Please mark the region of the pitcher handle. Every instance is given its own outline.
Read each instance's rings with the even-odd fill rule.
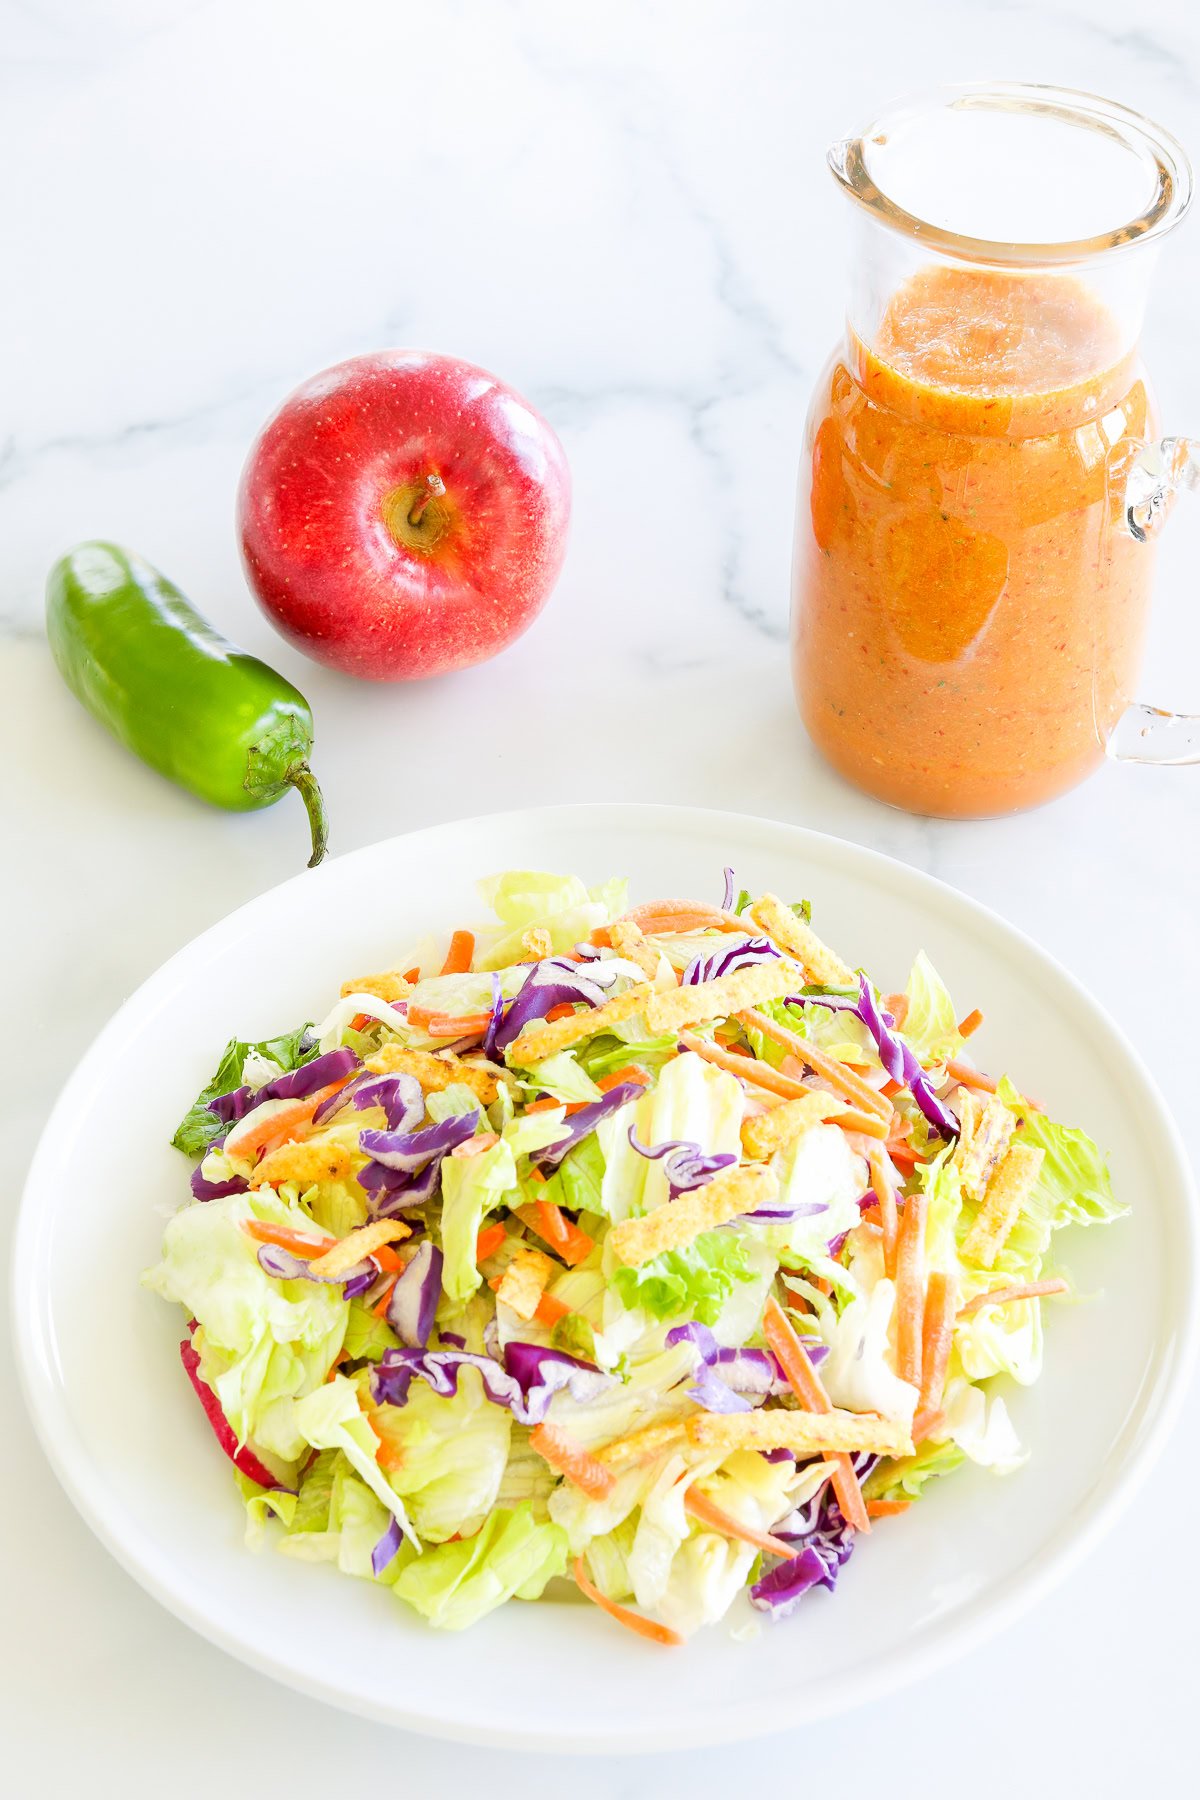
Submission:
[[[1200,489],[1200,440],[1171,436],[1144,444],[1130,467],[1123,495],[1123,520],[1128,533],[1141,544],[1160,531],[1175,495],[1185,489]],[[1200,762],[1200,714],[1183,714],[1136,702],[1126,708],[1108,738],[1105,750],[1114,760],[1149,764],[1178,765]]]

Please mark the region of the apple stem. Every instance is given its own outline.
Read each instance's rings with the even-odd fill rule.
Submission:
[[[407,516],[407,523],[414,528],[419,525],[423,514],[430,500],[445,494],[445,485],[439,475],[433,473],[426,476],[426,487],[424,492],[418,494]]]

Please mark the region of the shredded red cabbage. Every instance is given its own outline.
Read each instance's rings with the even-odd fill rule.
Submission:
[[[276,1245],[264,1243],[258,1247],[257,1259],[264,1272],[273,1277],[285,1280],[304,1280],[327,1284],[346,1284],[346,1298],[355,1297],[350,1291],[352,1285],[357,1293],[370,1286],[379,1273],[378,1266],[368,1258],[354,1265],[352,1269],[340,1275],[329,1276],[314,1273],[309,1262]]]
[[[557,1167],[566,1155],[594,1130],[600,1122],[643,1093],[640,1083],[625,1082],[613,1087],[598,1100],[584,1106],[563,1121],[564,1136],[554,1143],[532,1152],[531,1162],[540,1167]]]
[[[724,870],[724,891],[720,909],[727,912],[732,911],[735,903],[737,891],[736,877],[733,868],[726,866]]]
[[[781,953],[766,938],[750,938],[716,950],[705,956],[698,956],[689,964],[680,977],[680,985],[696,985],[713,980],[742,968],[779,958]]]
[[[811,1501],[774,1528],[772,1535],[799,1543],[798,1554],[781,1562],[750,1588],[750,1603],[779,1620],[789,1615],[806,1592],[819,1584],[833,1592],[840,1570],[854,1550],[856,1534],[843,1518],[831,1485],[827,1483]],[[864,1480],[878,1459],[864,1452],[852,1456],[852,1465],[859,1481]]]
[[[397,1519],[394,1515],[390,1518],[388,1526],[373,1548],[371,1559],[373,1573],[377,1578],[381,1577],[386,1569],[400,1549],[403,1539],[402,1531]]]
[[[359,1297],[372,1287],[379,1273],[378,1266],[370,1260],[342,1278],[345,1284],[342,1297],[347,1300]]]
[[[910,1088],[917,1105],[932,1128],[944,1137],[956,1137],[961,1129],[957,1117],[935,1094],[928,1077],[914,1053],[894,1029],[894,1019],[877,1008],[867,977],[859,976],[860,998],[856,1012],[876,1042],[881,1063],[891,1078]]]
[[[473,1136],[481,1115],[477,1108],[469,1113],[450,1117],[421,1131],[361,1131],[359,1144],[371,1159],[356,1177],[368,1196],[373,1217],[380,1218],[428,1201],[438,1189],[441,1162],[446,1153]]]
[[[512,1340],[503,1350],[503,1365],[492,1357],[459,1350],[424,1350],[413,1348],[386,1351],[370,1374],[371,1391],[376,1404],[405,1405],[413,1377],[424,1379],[442,1398],[456,1394],[459,1372],[465,1366],[478,1368],[488,1399],[509,1408],[519,1423],[533,1426],[543,1421],[554,1394],[565,1389],[578,1404],[589,1404],[616,1379],[592,1365],[566,1353]]]
[[[867,978],[859,975],[859,999],[844,995],[801,994],[790,997],[790,1005],[816,1005],[835,1011],[850,1011],[861,1020],[875,1042],[882,1067],[892,1079],[909,1088],[918,1107],[932,1128],[943,1137],[956,1137],[961,1129],[954,1112],[936,1095],[928,1076],[914,1053],[896,1032],[894,1019],[878,1007]]]
[[[313,1116],[313,1124],[321,1124],[349,1104],[360,1110],[377,1107],[385,1111],[389,1131],[410,1130],[420,1123],[425,1111],[424,1094],[416,1078],[407,1074],[374,1074],[364,1071],[353,1080],[322,1103]]]
[[[246,1113],[269,1100],[303,1098],[350,1074],[360,1066],[360,1058],[351,1050],[345,1046],[317,1057],[265,1084],[257,1090],[244,1086],[208,1101],[208,1109],[224,1122],[231,1124],[241,1119]]]
[[[733,1153],[705,1153],[695,1140],[669,1140],[648,1148],[637,1138],[635,1125],[630,1125],[628,1135],[630,1146],[647,1160],[663,1160],[663,1173],[668,1183],[670,1199],[674,1200],[680,1193],[692,1190],[707,1183],[719,1171],[736,1163],[739,1158]]]
[[[244,1177],[235,1175],[224,1181],[211,1182],[202,1175],[203,1159],[192,1172],[190,1179],[191,1192],[197,1201],[211,1201],[248,1190],[248,1180]],[[225,1140],[224,1135],[208,1144],[205,1155],[221,1149]]]
[[[604,996],[600,985],[579,972],[578,965],[561,958],[545,958],[532,968],[515,999],[508,1005],[499,1024],[491,1034],[489,1056],[506,1049],[528,1025],[545,1017],[546,1013],[558,1005],[582,1002],[594,1007],[602,1003]],[[485,1049],[489,1041],[485,1035]]]
[[[667,1347],[686,1341],[696,1348],[698,1356],[694,1385],[688,1395],[711,1412],[728,1412],[750,1410],[750,1402],[742,1397],[748,1395],[763,1398],[788,1394],[791,1390],[781,1366],[770,1350],[726,1348],[720,1345],[710,1328],[696,1320],[670,1329],[665,1340]],[[809,1353],[814,1365],[827,1355],[826,1345],[814,1345]]]
[[[444,1258],[441,1249],[426,1239],[395,1282],[386,1311],[387,1320],[404,1345],[423,1349],[427,1346],[434,1322],[440,1292]]]
[[[496,1038],[504,1017],[505,1008],[499,972],[491,972],[492,1000],[488,1024],[483,1035],[482,1048],[486,1057],[490,1060],[496,1060],[498,1055]]]

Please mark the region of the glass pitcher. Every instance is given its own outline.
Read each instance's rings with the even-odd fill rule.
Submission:
[[[1138,336],[1158,243],[1190,203],[1191,171],[1182,149],[1168,134],[1122,107],[1088,95],[1038,86],[994,85],[941,94],[897,109],[828,153],[831,169],[856,207],[856,239],[845,338],[821,376],[809,415],[797,511],[793,576],[793,672],[799,709],[814,743],[844,776],[876,797],[912,811],[950,817],[994,816],[1038,804],[1072,787],[1107,756],[1168,764],[1200,760],[1200,720],[1133,703],[1152,585],[1153,538],[1178,488],[1200,485],[1200,441],[1160,437],[1156,408],[1138,357]]]

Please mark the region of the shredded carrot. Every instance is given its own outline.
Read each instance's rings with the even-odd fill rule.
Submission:
[[[636,1634],[653,1642],[669,1646],[682,1645],[685,1640],[675,1631],[608,1599],[590,1580],[584,1570],[582,1556],[577,1556],[573,1565],[574,1579],[584,1594],[615,1620]]]
[[[563,1105],[562,1101],[549,1094],[527,1104],[524,1110],[528,1114],[552,1110]]]
[[[841,1113],[832,1121],[846,1132],[854,1132],[870,1139],[882,1141],[886,1134],[886,1125],[878,1114],[864,1113],[848,1109]]]
[[[594,1241],[567,1218],[558,1205],[550,1201],[540,1200],[517,1209],[517,1216],[549,1245],[568,1265],[573,1266],[583,1261],[594,1247]]]
[[[763,1332],[801,1406],[810,1412],[824,1413],[832,1410],[831,1403],[802,1343],[772,1294],[767,1300],[763,1320]],[[866,1533],[870,1527],[860,1486],[849,1453],[840,1453],[832,1459],[835,1463],[833,1485],[840,1509],[847,1525]]]
[[[549,1008],[544,1016],[545,1022],[551,1023],[563,1018],[574,1015],[575,1007],[573,1003],[563,1002]]]
[[[402,1260],[390,1245],[385,1244],[379,1246],[371,1254],[372,1259],[383,1272],[399,1273],[405,1265]]]
[[[817,1090],[774,1069],[750,1055],[723,1050],[711,1042],[685,1031],[680,1033],[680,1044],[716,1066],[750,1082],[766,1091],[786,1099],[802,1097]],[[886,1129],[878,1113],[855,1113],[839,1117],[837,1122],[845,1126],[864,1130],[875,1136],[883,1137]]]
[[[898,1219],[895,1192],[885,1170],[881,1151],[873,1146],[868,1153],[868,1163],[872,1189],[879,1203],[879,1218],[883,1236],[884,1271],[887,1276],[894,1277],[896,1270],[896,1254]]]
[[[476,1262],[478,1263],[492,1256],[502,1245],[507,1235],[506,1228],[502,1223],[496,1222],[480,1231],[476,1246]]]
[[[876,1114],[889,1121],[894,1111],[889,1101],[867,1082],[849,1070],[840,1061],[758,1011],[750,1010],[739,1015],[740,1019],[792,1053],[862,1111]]]
[[[317,1236],[300,1232],[294,1229],[253,1219],[243,1220],[242,1229],[258,1242],[276,1246],[300,1258],[307,1260],[315,1257],[330,1249],[336,1241],[331,1235]]]
[[[637,924],[647,935],[688,932],[706,928],[724,932],[744,932],[748,929],[743,921],[716,908],[700,903],[683,900],[653,900],[633,907],[622,918]]]
[[[539,1184],[545,1184],[547,1181],[547,1177],[542,1169],[535,1167],[529,1170],[528,1179]]]
[[[397,1277],[393,1277],[389,1282],[377,1301],[370,1309],[375,1317],[382,1317],[386,1311],[396,1284]]]
[[[903,1091],[903,1084],[890,1077],[878,1090],[882,1096],[888,1099],[894,1099],[895,1095]]]
[[[911,1500],[907,1498],[881,1499],[869,1500],[865,1503],[868,1516],[874,1519],[899,1515],[907,1511],[911,1505]]]
[[[984,1014],[977,1008],[971,1011],[957,1026],[959,1036],[965,1039],[973,1035],[977,1031],[984,1021]]]
[[[588,941],[591,946],[599,948],[611,948],[611,936],[608,927],[600,927],[593,930],[589,935]]]
[[[223,1147],[226,1154],[240,1159],[250,1155],[259,1155],[267,1148],[289,1141],[305,1128],[321,1105],[344,1087],[351,1077],[345,1076],[263,1119],[235,1124],[227,1136]]]
[[[482,1155],[493,1147],[501,1140],[495,1132],[483,1132],[476,1135],[455,1147],[451,1153],[455,1158],[469,1159]]]
[[[1007,1304],[1016,1301],[1046,1297],[1068,1292],[1068,1285],[1066,1281],[1057,1278],[1049,1280],[996,1288],[977,1295],[960,1309],[957,1316],[960,1320],[969,1318],[985,1307]]]
[[[912,1432],[914,1447],[918,1446],[928,1438],[946,1435],[946,1422],[944,1413],[938,1408],[919,1408],[914,1417]]]
[[[698,1522],[725,1536],[741,1540],[777,1557],[789,1559],[798,1554],[796,1546],[747,1525],[715,1504],[697,1485],[693,1484],[686,1492],[684,1502],[686,1511]]]
[[[535,1313],[535,1319],[544,1326],[551,1327],[572,1311],[563,1301],[547,1293],[543,1292],[539,1299]]]
[[[925,1302],[924,1238],[927,1207],[926,1196],[919,1192],[907,1196],[897,1239],[896,1270],[896,1328],[897,1374],[920,1390],[922,1376],[922,1336]]]
[[[995,1095],[998,1085],[994,1079],[958,1059],[950,1059],[946,1066],[948,1075],[962,1086]]]
[[[410,1005],[407,1016],[409,1023],[433,1037],[452,1038],[478,1035],[486,1029],[491,1017],[490,1012],[458,1015],[449,1015]]]
[[[415,966],[404,973],[404,979],[414,985],[421,980],[421,971],[419,966]]]
[[[373,1022],[368,1014],[359,1013],[352,1019],[350,1028],[354,1031],[358,1032],[364,1030],[367,1026]]]
[[[891,1015],[896,1028],[902,1030],[905,1024],[909,1010],[909,1002],[906,994],[899,992],[894,992],[881,995],[882,1009]]]
[[[490,1012],[456,1016],[444,1015],[434,1015],[426,1028],[429,1036],[451,1039],[482,1034],[486,1030],[491,1018]]]
[[[952,1276],[941,1270],[934,1270],[929,1276],[925,1299],[922,1333],[922,1358],[919,1409],[923,1412],[940,1408],[947,1373],[956,1318],[957,1299],[956,1284]]]
[[[893,1154],[895,1146],[903,1147],[906,1140],[911,1136],[912,1126],[911,1121],[899,1112],[894,1112],[890,1122],[886,1146],[889,1154]]]
[[[566,1430],[548,1423],[541,1423],[530,1433],[529,1445],[553,1468],[563,1475],[591,1499],[606,1499],[616,1485],[616,1475],[595,1457]]]
[[[403,1467],[404,1457],[403,1450],[398,1446],[381,1440],[375,1455],[376,1463],[387,1473],[393,1472]]]
[[[598,1078],[596,1084],[603,1093],[607,1093],[614,1087],[628,1083],[644,1086],[649,1086],[649,1078],[645,1071],[636,1065],[630,1064]]]
[[[442,975],[459,974],[469,972],[473,960],[475,945],[475,938],[473,933],[467,930],[454,930],[445,960],[440,971]]]

